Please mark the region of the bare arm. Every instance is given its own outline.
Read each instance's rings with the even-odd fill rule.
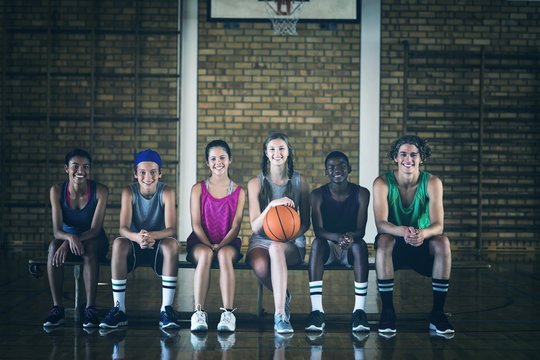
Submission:
[[[96,207],[92,221],[91,228],[84,232],[79,235],[79,240],[84,241],[97,237],[103,229],[103,223],[105,215],[107,202],[109,193],[108,188],[104,185],[97,183],[96,186],[96,195],[97,203]]]
[[[311,194],[311,217],[313,228],[314,233],[317,238],[331,241],[335,243],[339,242],[341,234],[327,231],[324,229],[323,224],[321,209],[322,203],[322,197],[321,188],[316,188]]]
[[[409,228],[405,226],[398,226],[389,222],[388,217],[389,212],[387,199],[388,193],[388,186],[383,176],[380,176],[375,179],[373,186],[374,210],[375,221],[378,233],[383,233],[401,237],[405,237],[409,232]]]
[[[358,195],[358,199],[360,206],[357,215],[356,229],[352,232],[346,234],[353,237],[354,241],[358,241],[363,240],[365,234],[365,230],[367,221],[368,211],[368,207],[370,199],[370,195],[369,190],[361,186]]]
[[[192,187],[190,199],[191,224],[194,232],[200,241],[205,245],[209,247],[213,247],[209,240],[202,226],[200,201],[201,197],[201,184],[197,183]]]
[[[147,234],[151,239],[157,240],[169,237],[174,237],[176,233],[176,217],[175,196],[175,192],[170,186],[165,186],[163,192],[164,212],[165,224],[165,228],[161,230],[148,232]]]
[[[297,236],[303,235],[310,227],[311,223],[310,221],[311,215],[310,192],[310,186],[307,180],[304,176],[301,176],[300,185],[301,183],[300,206],[300,212],[301,226],[299,232]]]
[[[443,188],[442,181],[436,176],[432,175],[429,180],[427,189],[429,197],[429,206],[430,226],[426,228],[417,230],[418,237],[424,239],[428,239],[434,236],[443,234],[444,228],[444,218],[443,195]]]

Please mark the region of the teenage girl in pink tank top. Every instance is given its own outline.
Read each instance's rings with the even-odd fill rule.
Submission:
[[[191,220],[193,231],[187,240],[187,260],[197,265],[194,274],[194,297],[195,311],[191,319],[191,331],[204,331],[208,329],[206,313],[204,307],[210,281],[210,269],[213,262],[218,262],[220,270],[220,287],[223,305],[221,318],[217,327],[217,331],[235,331],[235,318],[233,314],[234,309],[235,279],[233,264],[239,260],[242,256],[240,252],[241,240],[238,236],[240,229],[245,201],[245,191],[229,178],[228,169],[232,159],[230,147],[224,140],[215,140],[208,144],[205,151],[206,163],[211,172],[210,177],[193,186],[190,200]]]

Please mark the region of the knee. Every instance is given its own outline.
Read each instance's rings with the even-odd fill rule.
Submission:
[[[395,243],[395,238],[390,235],[384,234],[382,234],[378,236],[377,241],[377,245],[376,250],[379,254],[379,252],[386,253],[391,252],[393,248]]]
[[[131,244],[129,239],[120,237],[113,240],[112,251],[113,256],[120,256],[122,257],[127,256],[128,253],[131,248]]]
[[[271,243],[269,247],[268,252],[271,258],[274,257],[280,256],[284,256],[286,248],[286,246],[285,242],[281,242],[275,241]]]
[[[451,249],[450,242],[447,236],[444,235],[435,236],[432,240],[434,255],[436,256],[447,257],[451,256]]]
[[[220,264],[223,262],[232,262],[233,259],[235,255],[235,249],[231,246],[225,246],[218,251],[217,256],[218,260]]]
[[[201,245],[196,245],[196,247],[193,251],[193,257],[195,260],[197,264],[210,264],[212,260],[213,256],[213,251],[209,248],[207,246]]]
[[[257,276],[257,277],[262,278],[267,277],[269,273],[268,268],[269,270],[269,266],[268,264],[263,258],[259,258],[255,257],[256,258],[252,258],[250,264],[254,272]]]
[[[170,238],[166,238],[162,240],[161,240],[160,244],[161,250],[162,251],[164,256],[168,256],[176,258],[178,254],[178,245],[175,239]]]
[[[368,255],[368,251],[367,244],[362,239],[362,241],[354,243],[351,248],[354,256],[356,257],[357,256]]]
[[[315,256],[321,254],[321,250],[323,250],[326,240],[320,239],[315,237],[311,244],[310,256]]]

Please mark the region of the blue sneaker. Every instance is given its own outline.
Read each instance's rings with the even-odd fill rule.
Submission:
[[[88,306],[90,307],[86,307],[84,311],[83,328],[87,329],[90,328],[96,328],[98,327],[100,322],[99,322],[96,308],[93,306]]]
[[[113,307],[99,325],[100,328],[106,328],[113,329],[124,326],[128,325],[127,317],[125,313],[118,308],[120,307]]]
[[[293,333],[294,331],[291,325],[287,316],[283,314],[275,314],[274,319],[274,330],[279,334]]]
[[[165,306],[165,311],[161,311],[159,324],[161,329],[175,329],[180,327],[177,322],[177,319],[176,314],[172,306]]]
[[[60,306],[53,306],[49,311],[47,315],[47,318],[44,320],[43,327],[55,327],[60,325],[64,323],[64,319],[65,317],[64,312],[64,308]]]
[[[286,315],[289,320],[290,318],[290,307],[292,296],[287,288],[286,292],[285,305],[285,315]]]

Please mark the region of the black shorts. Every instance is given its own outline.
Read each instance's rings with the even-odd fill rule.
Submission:
[[[193,250],[195,246],[202,243],[193,231],[187,239],[187,245],[186,249],[187,251],[186,260],[196,265],[196,261],[193,257]],[[227,245],[232,247],[236,250],[236,254],[233,260],[233,263],[238,263],[238,261],[242,259],[243,255],[240,251],[241,245],[241,238],[237,238]],[[219,267],[219,262],[215,253],[212,261],[212,265]]]
[[[109,241],[108,237],[103,229],[95,239],[98,243],[97,250],[97,254],[98,262],[103,262],[107,261],[107,256],[109,249]],[[66,261],[82,260],[82,256],[76,255],[69,251],[66,257]]]
[[[430,239],[425,240],[421,245],[417,247],[406,244],[403,237],[394,237],[395,243],[392,254],[393,265],[395,271],[401,268],[411,268],[421,275],[429,277],[432,276],[434,257],[430,254],[429,247]],[[375,240],[374,247],[377,250],[377,244],[380,234],[378,234]]]
[[[136,269],[140,265],[151,265],[154,271],[158,276],[162,276],[163,264],[163,254],[161,248],[161,240],[157,240],[154,245],[153,249],[142,249],[137,242],[131,241],[132,249],[132,255],[128,257],[127,261],[127,265],[128,273],[130,273]]]

